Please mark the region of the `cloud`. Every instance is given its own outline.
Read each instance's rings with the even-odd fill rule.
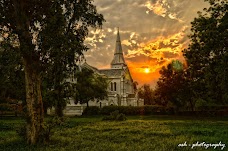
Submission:
[[[107,68],[110,64],[113,58],[115,47],[117,26],[119,27],[123,51],[125,56],[126,61],[128,64],[132,73],[133,78],[140,83],[150,83],[157,80],[159,76],[159,70],[165,65],[173,59],[177,59],[184,60],[181,50],[187,47],[189,43],[187,36],[190,31],[190,23],[197,15],[197,11],[201,10],[208,5],[204,1],[194,0],[121,0],[117,1],[109,0],[97,0],[93,2],[97,7],[98,12],[103,14],[106,21],[101,30],[90,30],[88,38],[86,40],[86,44],[90,49],[85,54],[88,63],[98,68]],[[149,66],[151,72],[145,75],[140,68],[146,65]]]
[[[170,19],[176,20],[180,22],[183,22],[183,20],[178,17],[179,12],[177,11],[176,10],[180,4],[178,6],[176,2],[177,1],[163,0],[158,0],[155,2],[154,3],[149,0],[145,3],[145,7],[149,9],[146,12],[148,15],[150,12],[151,11],[155,14],[159,16],[171,18]]]
[[[130,40],[128,40],[128,44],[127,47],[130,48],[128,51],[127,55],[124,57],[129,58],[136,57],[142,54],[145,56],[152,56],[158,58],[164,57],[162,52],[167,52],[167,51],[171,52],[175,54],[179,54],[182,51],[184,42],[183,39],[185,38],[185,34],[184,34],[186,27],[184,26],[181,30],[174,34],[166,37],[161,36],[146,43],[145,42],[139,43],[135,43]],[[141,38],[136,38],[136,40],[140,39]],[[182,41],[182,43],[179,42]]]

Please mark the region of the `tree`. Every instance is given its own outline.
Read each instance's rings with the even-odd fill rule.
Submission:
[[[13,49],[12,51],[0,50],[0,98],[0,102],[1,112],[8,111],[13,111],[17,117],[19,104],[22,105],[21,102],[25,105],[25,94],[24,75],[23,70],[22,72],[23,67],[18,54]]]
[[[62,117],[63,115],[63,109],[66,107],[67,101],[75,95],[73,94],[77,92],[73,89],[72,88],[74,84],[75,83],[71,82],[71,78],[67,78],[62,80],[64,81],[57,83],[56,81],[56,77],[52,77],[56,74],[53,75],[52,72],[49,71],[45,76],[42,83],[43,104],[44,108],[44,114],[47,114],[47,109],[53,107],[55,108],[55,115],[59,116],[57,117]],[[58,75],[56,76],[60,76],[62,75]],[[68,77],[70,76],[65,76]],[[49,79],[52,78],[54,79]]]
[[[88,108],[89,105],[88,102],[91,101],[98,100],[102,100],[106,98],[107,96],[107,91],[108,83],[106,78],[99,75],[95,73],[91,70],[86,68],[83,68],[82,71],[77,73],[76,78],[77,76],[76,91],[77,91],[76,96],[76,103],[79,102],[80,102],[81,104],[86,103]]]
[[[142,99],[144,99],[144,105],[153,105],[157,102],[155,102],[154,90],[149,86],[151,85],[145,84],[139,88],[138,91],[138,97]]]
[[[134,92],[137,92],[138,88],[137,89],[138,83],[137,81],[133,81],[133,84]]]
[[[24,81],[21,79],[24,79],[24,75],[22,69],[22,64],[18,55],[14,50],[10,51],[9,52],[4,50],[2,52],[0,49],[0,84],[1,82],[0,89],[0,101],[8,102],[7,101],[7,99],[20,100],[25,100],[25,92]]]
[[[160,77],[156,87],[155,94],[158,99],[159,99],[158,104],[166,106],[170,105],[176,107],[177,111],[178,110],[182,107],[183,108],[189,108],[194,111],[195,102],[193,102],[193,96],[191,88],[190,78],[188,73],[181,62],[177,60],[175,60],[171,62],[173,63],[168,64],[167,67],[163,67],[160,71],[161,77]]]
[[[1,47],[4,49],[12,50],[16,49],[22,59],[25,75],[26,98],[27,108],[27,142],[31,144],[35,144],[42,139],[40,136],[43,129],[43,105],[41,91],[42,76],[48,67],[53,66],[58,67],[57,63],[61,64],[61,70],[57,72],[66,71],[72,71],[75,67],[78,56],[82,55],[83,51],[88,50],[83,43],[85,38],[88,34],[88,27],[96,27],[101,26],[104,20],[102,15],[97,13],[95,6],[92,4],[91,0],[70,0],[66,1],[62,0],[19,0],[0,0],[0,19]],[[57,81],[61,80],[60,77]]]
[[[228,68],[227,64],[228,60],[228,10],[228,0],[204,0],[209,2],[210,6],[209,8],[205,8],[203,12],[199,12],[199,16],[191,23],[192,25],[190,38],[191,42],[188,48],[184,51],[184,55],[187,61],[190,74],[196,87],[201,87],[197,95],[201,98],[205,100],[209,103],[216,104],[228,104],[228,93],[227,91],[228,87],[227,82],[228,84]]]

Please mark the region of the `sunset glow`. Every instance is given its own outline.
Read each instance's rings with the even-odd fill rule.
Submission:
[[[167,0],[147,0],[135,1],[129,4],[129,0],[107,1],[97,0],[94,2],[99,12],[103,14],[106,21],[103,26],[102,29],[90,32],[89,36],[86,40],[86,44],[90,49],[85,55],[87,62],[99,68],[109,68],[114,53],[117,27],[119,27],[122,46],[125,59],[132,75],[134,81],[137,81],[141,85],[145,83],[155,85],[160,76],[159,71],[161,68],[174,60],[180,60],[181,62],[185,62],[182,52],[184,49],[188,47],[189,41],[188,36],[190,33],[191,24],[190,23],[197,15],[197,11],[201,11],[208,6],[204,1],[194,0],[175,0],[171,1]]]
[[[150,71],[150,69],[149,68],[145,68],[144,71],[145,73],[149,73]]]

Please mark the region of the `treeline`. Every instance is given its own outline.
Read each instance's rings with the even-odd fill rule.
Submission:
[[[155,89],[151,89],[149,85],[142,86],[139,90],[139,97],[144,98],[145,104],[152,105],[156,104],[166,106],[172,106],[177,110],[193,110],[207,108],[206,106],[224,106],[228,105],[228,12],[227,14],[228,6],[227,1],[209,0],[210,7],[204,10],[204,12],[198,12],[199,16],[191,23],[190,43],[187,49],[183,50],[183,54],[186,60],[186,65],[178,61],[174,61],[161,69],[160,72],[161,76],[158,81]]]
[[[113,113],[113,112],[117,112],[126,115],[131,116],[138,115],[136,116],[153,115],[170,115],[189,116],[194,116],[207,117],[216,116],[214,117],[221,116],[227,116],[228,114],[228,106],[217,106],[215,109],[214,106],[203,106],[203,109],[201,109],[194,111],[188,111],[186,110],[178,111],[174,108],[170,106],[154,105],[146,105],[144,106],[105,106],[101,108],[96,106],[90,106],[85,108],[82,115],[85,116],[104,115],[109,115]]]

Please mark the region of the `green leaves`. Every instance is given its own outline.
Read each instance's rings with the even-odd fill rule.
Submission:
[[[101,100],[106,98],[107,96],[107,90],[108,84],[107,79],[104,78],[106,77],[103,77],[95,73],[91,70],[84,68],[83,67],[82,72],[77,72],[77,76],[76,74],[77,80],[76,88],[77,92],[76,97],[76,102],[84,103],[88,103],[88,101],[97,99]]]
[[[160,71],[161,77],[160,76],[158,83],[157,81],[157,86],[155,90],[156,97],[158,98],[157,103],[161,105],[174,107],[178,110],[177,111],[181,108],[181,109],[194,110],[195,102],[194,103],[193,99],[195,96],[192,89],[194,85],[192,82],[193,82],[189,73],[181,62],[177,60],[172,61],[172,63],[168,64],[167,67],[163,67]]]
[[[190,35],[191,41],[189,48],[184,51],[184,55],[188,63],[188,69],[194,81],[193,81],[196,85],[198,82],[198,87],[204,87],[197,93],[202,95],[199,97],[206,99],[215,103],[224,104],[228,101],[226,99],[227,91],[227,79],[225,78],[227,73],[227,65],[228,43],[228,12],[227,14],[228,6],[228,0],[205,0],[210,3],[210,7],[205,9],[203,13],[193,20],[192,25],[192,29],[191,27],[192,34]],[[205,92],[203,95],[202,90],[202,89]]]

